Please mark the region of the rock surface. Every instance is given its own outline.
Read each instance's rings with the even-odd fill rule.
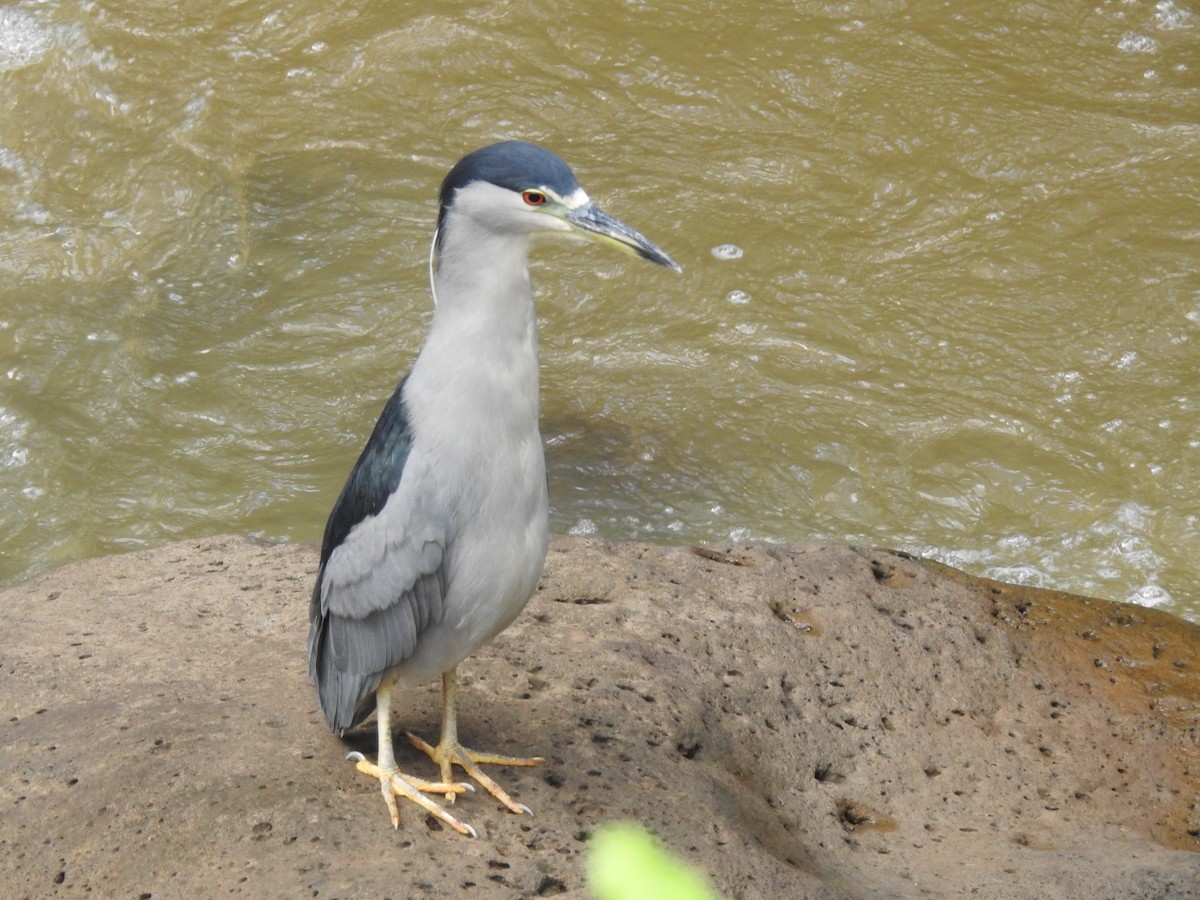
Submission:
[[[534,816],[510,815],[486,794],[467,795],[454,809],[479,830],[479,840],[460,837],[404,803],[400,831],[392,830],[376,787],[343,760],[347,747],[325,729],[304,669],[307,601],[316,563],[315,547],[218,538],[70,565],[6,590],[1,648],[0,859],[8,896],[499,897],[586,896],[582,872],[589,830],[618,818],[654,829],[669,848],[708,873],[727,897],[876,897],[1200,897],[1200,627],[1151,610],[985,581],[892,553],[831,546],[743,547],[700,551],[566,539],[555,540],[541,588],[517,623],[461,668],[460,733],[467,746],[547,757],[541,768],[493,771]],[[396,702],[398,725],[432,737],[438,728],[438,688],[431,686]],[[431,774],[429,762],[397,743],[402,768]],[[374,753],[371,726],[350,737],[350,745]]]

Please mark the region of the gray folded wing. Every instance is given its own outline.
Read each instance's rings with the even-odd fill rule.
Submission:
[[[329,727],[340,732],[367,717],[374,707],[374,693],[386,672],[411,656],[424,629],[443,618],[446,551],[450,538],[450,520],[436,499],[433,480],[417,453],[408,457],[400,482],[377,513],[360,520],[328,554],[313,591],[308,667]]]

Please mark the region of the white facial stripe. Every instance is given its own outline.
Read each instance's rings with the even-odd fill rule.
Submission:
[[[584,206],[590,202],[590,199],[582,188],[579,188],[569,196],[563,199],[563,205],[570,209],[576,209]]]
[[[539,189],[548,196],[568,209],[577,209],[589,203],[590,199],[583,189],[579,188],[566,197],[562,197],[552,190],[544,187]]]

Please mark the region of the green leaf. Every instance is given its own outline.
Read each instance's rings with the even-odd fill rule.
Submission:
[[[706,877],[666,851],[654,836],[636,825],[625,823],[613,823],[601,827],[591,838],[587,872],[587,887],[597,900],[720,900],[720,895],[711,885]]]

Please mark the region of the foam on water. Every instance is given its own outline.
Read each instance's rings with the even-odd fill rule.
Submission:
[[[25,442],[28,432],[28,423],[20,419],[16,413],[0,406],[0,434],[5,436],[0,442],[0,468],[15,468],[24,466],[28,463],[29,451]]]
[[[1158,52],[1158,43],[1153,38],[1133,32],[1125,32],[1117,45],[1118,50],[1128,53],[1152,54]]]
[[[17,70],[38,63],[54,45],[53,31],[46,28],[30,13],[13,6],[0,6],[0,72]]]
[[[1158,27],[1163,30],[1172,30],[1190,27],[1192,14],[1188,11],[1177,7],[1173,0],[1162,0],[1157,4],[1155,17]]]
[[[1157,584],[1152,583],[1143,586],[1132,592],[1125,601],[1148,607],[1156,607],[1171,603],[1173,599],[1169,592]]]
[[[590,519],[586,518],[580,518],[568,531],[568,535],[576,537],[583,537],[595,535],[597,532],[596,524]]]

